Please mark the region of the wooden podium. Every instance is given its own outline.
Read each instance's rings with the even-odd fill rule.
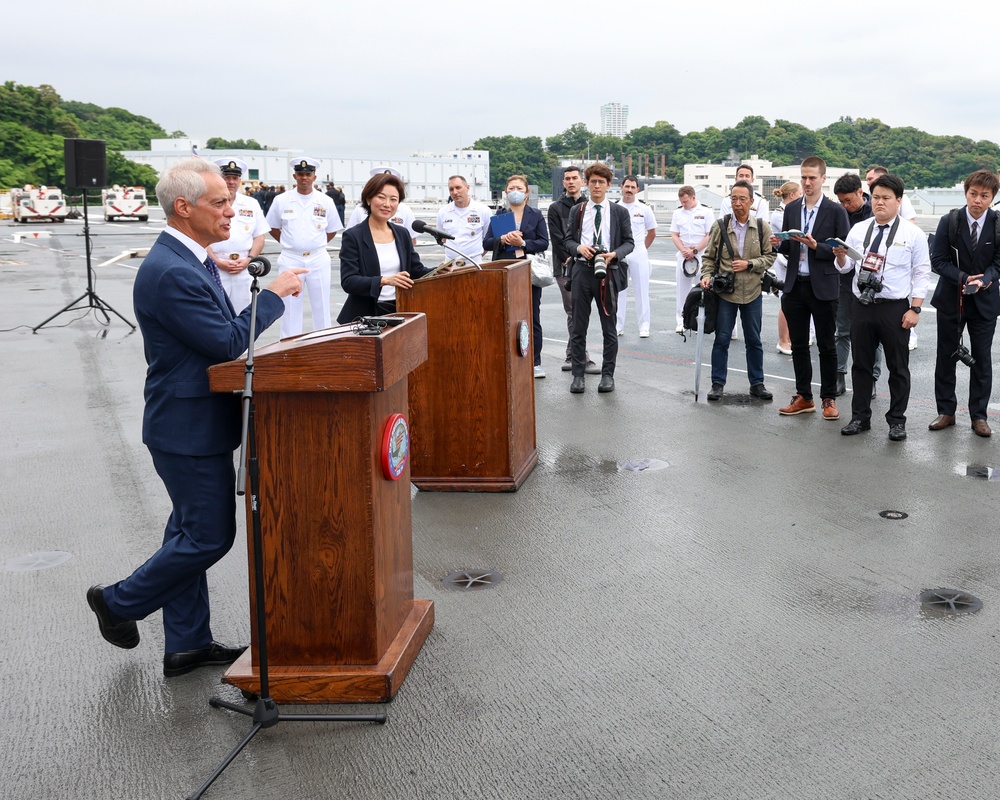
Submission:
[[[386,702],[396,694],[433,624],[433,602],[413,598],[411,499],[408,466],[395,481],[384,476],[381,456],[388,418],[407,412],[407,375],[427,358],[427,320],[422,314],[408,314],[404,323],[371,337],[356,335],[348,325],[284,340],[255,352],[253,385],[260,482],[270,695],[280,703]],[[223,680],[248,692],[259,693],[258,644],[254,625],[251,648],[225,673]],[[212,391],[242,392],[245,380],[245,358],[211,367],[209,374]],[[256,614],[252,535],[248,535],[251,613]],[[248,495],[248,533],[252,530]]]
[[[535,423],[530,265],[526,261],[499,261],[483,263],[483,269],[467,268],[418,280],[410,291],[397,291],[398,310],[425,313],[428,321],[428,360],[409,377],[409,398],[412,420],[411,481],[423,491],[516,491],[537,463]]]

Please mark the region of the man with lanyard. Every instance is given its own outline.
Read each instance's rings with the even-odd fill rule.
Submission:
[[[330,297],[331,277],[331,258],[326,246],[343,227],[333,202],[326,194],[313,190],[319,162],[311,158],[299,158],[291,161],[297,190],[278,194],[266,216],[272,237],[281,243],[282,250],[277,262],[279,274],[285,270],[294,267],[310,269],[304,280],[311,303],[313,331],[331,327]],[[281,319],[280,337],[285,338],[301,334],[303,330],[303,298],[291,295],[284,298],[286,310]]]
[[[451,243],[451,247],[465,255],[474,263],[480,263],[483,253],[483,236],[489,224],[492,213],[486,205],[470,199],[468,182],[462,175],[454,175],[449,178],[448,187],[451,201],[438,212],[436,220],[436,228],[454,236],[455,240]],[[450,250],[446,250],[446,257],[454,255]]]
[[[212,245],[207,249],[217,265],[224,291],[230,299],[237,314],[250,305],[252,278],[246,270],[250,260],[262,253],[269,228],[259,203],[253,198],[242,193],[242,175],[248,171],[246,163],[239,159],[221,158],[213,161],[221,170],[230,195],[235,216],[231,223],[229,239]]]
[[[395,216],[389,220],[392,224],[400,225],[410,230],[413,243],[415,245],[420,234],[412,228],[416,218],[410,206],[404,202],[400,202]],[[360,203],[353,210],[345,228],[351,228],[368,219],[368,213]],[[405,182],[402,174],[393,168],[386,166],[379,166],[370,170],[370,177],[375,177],[381,174],[388,173]]]
[[[636,198],[639,188],[638,179],[634,176],[628,175],[621,182],[622,199],[618,203],[629,212],[635,246],[627,261],[628,273],[635,297],[637,320],[640,338],[648,338],[650,334],[650,323],[649,284],[651,268],[648,249],[655,240],[657,224],[653,210],[647,205]],[[627,289],[621,291],[618,298],[617,327],[618,335],[623,336],[627,302]]]
[[[696,282],[701,271],[701,258],[714,222],[713,210],[707,206],[698,203],[693,186],[684,185],[678,191],[680,206],[673,211],[670,229],[672,242],[678,251],[676,265],[676,296],[675,301],[676,333],[684,333],[683,310],[686,299]]]
[[[853,275],[845,274],[841,278],[836,323],[836,341],[838,365],[837,386],[837,397],[846,393],[846,376],[850,351],[850,337]],[[873,216],[869,196],[863,191],[860,178],[852,172],[839,177],[834,186],[834,193],[847,213],[851,227]],[[878,347],[872,372],[875,385],[881,373],[882,348]]]
[[[904,183],[894,175],[882,174],[870,186],[874,219],[861,222],[852,228],[846,240],[847,248],[834,247],[837,269],[842,273],[853,272],[855,276],[851,334],[853,363],[852,378],[854,387],[851,422],[840,431],[848,437],[870,429],[872,372],[877,344],[882,343],[889,375],[890,405],[885,417],[889,425],[889,440],[900,441],[906,438],[905,422],[910,388],[908,332],[918,324],[922,304],[928,289],[931,268],[926,236],[916,225],[899,215]],[[851,249],[862,257],[858,261],[849,256]]]
[[[792,416],[816,411],[812,389],[813,374],[809,336],[810,318],[815,327],[821,379],[820,390],[825,421],[839,419],[836,400],[837,353],[835,339],[837,305],[839,294],[839,276],[834,268],[834,252],[827,239],[844,239],[850,228],[847,213],[839,204],[824,199],[822,188],[826,175],[826,162],[816,156],[803,159],[800,170],[803,196],[786,205],[782,225],[782,232],[802,231],[782,241],[773,236],[772,242],[787,259],[787,271],[781,305],[788,324],[796,386],[796,393],[789,404],[778,410],[782,416]]]
[[[571,211],[577,204],[587,201],[582,191],[583,181],[580,168],[575,166],[564,168],[562,182],[564,194],[550,205],[547,214],[547,222],[552,251],[554,277],[560,290],[564,310],[567,316],[567,333],[566,357],[561,371],[571,371],[572,366],[571,345],[573,327],[573,305],[572,294],[567,285],[568,277],[574,254],[570,253],[563,244],[569,227],[567,222]],[[589,352],[585,346],[585,374],[601,375],[601,367],[590,359]]]
[[[613,177],[611,169],[601,162],[588,167],[585,172],[590,198],[586,203],[574,207],[570,213],[564,242],[566,249],[575,254],[570,279],[574,313],[571,343],[573,380],[570,389],[571,393],[583,393],[585,389],[586,334],[589,327],[592,302],[596,301],[603,334],[604,346],[601,379],[597,389],[599,393],[613,392],[615,388],[614,376],[618,346],[616,325],[617,297],[624,281],[617,261],[626,259],[633,250],[634,244],[628,212],[618,204],[611,204],[607,196]]]

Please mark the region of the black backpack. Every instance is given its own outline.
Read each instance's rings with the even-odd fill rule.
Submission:
[[[697,317],[700,305],[704,302],[705,310],[705,333],[709,334],[715,332],[718,303],[718,297],[710,290],[702,289],[700,285],[696,285],[691,290],[685,300],[682,312],[683,323],[685,328],[692,331],[698,331]]]

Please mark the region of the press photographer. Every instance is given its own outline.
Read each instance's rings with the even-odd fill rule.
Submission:
[[[931,259],[932,270],[940,276],[931,303],[937,310],[937,354],[935,370],[935,393],[938,415],[929,425],[930,430],[940,430],[954,425],[957,405],[956,388],[956,366],[959,361],[970,368],[969,407],[972,429],[978,436],[989,437],[992,432],[987,422],[987,409],[992,389],[992,343],[1000,308],[1000,248],[997,241],[997,212],[990,208],[1000,186],[996,175],[992,171],[980,170],[968,175],[964,185],[967,207],[950,211],[939,221]],[[963,331],[968,328],[971,351],[964,346]]]
[[[889,440],[898,441],[906,438],[905,422],[910,388],[910,376],[908,364],[910,330],[918,324],[921,307],[929,286],[930,264],[926,235],[915,225],[899,215],[904,186],[900,178],[884,173],[871,184],[871,201],[874,217],[853,226],[846,240],[847,248],[833,247],[837,268],[843,275],[854,270],[851,334],[853,395],[851,420],[841,431],[843,435],[855,435],[870,428],[874,362],[877,346],[882,343],[889,373],[890,406],[885,418],[889,425]],[[859,261],[849,257],[850,250],[860,257]]]
[[[714,345],[712,352],[712,387],[706,398],[715,401],[722,399],[728,368],[728,351],[737,314],[741,319],[746,349],[747,369],[751,395],[763,400],[772,400],[772,394],[764,386],[763,351],[760,337],[762,318],[762,277],[775,261],[776,255],[771,244],[771,230],[768,222],[749,215],[754,196],[753,188],[746,180],[739,180],[733,186],[730,196],[733,212],[713,224],[703,259],[701,285],[705,289],[711,288],[718,298]]]

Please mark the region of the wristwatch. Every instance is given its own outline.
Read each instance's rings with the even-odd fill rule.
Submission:
[[[691,251],[695,254],[693,255],[697,255],[698,251],[697,247],[693,247]]]
[[[909,310],[919,315],[921,312],[921,307],[917,306],[912,306],[912,304],[909,308]]]

